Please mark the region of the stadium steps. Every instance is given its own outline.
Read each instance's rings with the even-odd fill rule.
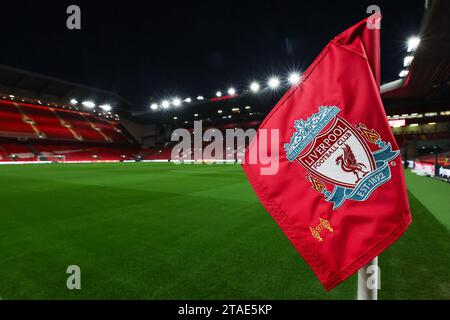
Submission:
[[[111,142],[121,143],[132,142],[124,135],[123,131],[114,124],[109,122],[97,120],[95,124],[96,127],[100,128],[103,133],[113,141]]]
[[[0,135],[4,137],[25,138],[36,138],[36,133],[30,125],[24,121],[22,113],[14,106],[13,102],[7,101],[0,101]]]
[[[84,114],[84,116],[88,118],[91,122],[95,124],[95,126],[100,128],[105,135],[112,139],[116,143],[135,143],[129,136],[127,136],[126,132],[122,126],[117,122],[104,119],[95,117],[91,114]]]
[[[46,135],[37,128],[36,123],[21,107],[20,104],[16,103],[13,103],[13,105],[16,109],[22,116],[22,120],[25,124],[26,123],[31,126],[32,129],[35,133],[37,137],[42,139],[46,138]]]
[[[71,124],[64,121],[53,108],[50,108],[50,109],[54,115],[59,121],[62,127],[66,128],[72,135],[76,140],[81,141],[83,140],[83,138],[75,132],[72,128]]]
[[[84,118],[86,122],[88,122],[92,129],[96,131],[101,135],[102,135],[106,142],[113,142],[111,138],[109,137],[104,133],[103,132],[101,128],[96,126],[93,122],[89,121],[91,120],[81,112],[78,113]]]
[[[51,108],[40,106],[36,106],[28,104],[21,104],[21,110],[34,120],[37,128],[39,128],[39,131],[44,133],[47,139],[58,140],[75,140],[72,134],[66,127],[62,126],[60,121],[51,110]]]
[[[65,110],[59,110],[55,109],[55,111],[65,122],[70,124],[72,129],[77,133],[77,135],[81,137],[82,141],[100,142],[104,142],[105,138],[89,124],[83,116],[81,112]]]

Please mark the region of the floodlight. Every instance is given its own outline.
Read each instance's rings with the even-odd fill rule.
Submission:
[[[252,82],[250,85],[250,90],[254,93],[258,92],[260,88],[260,85],[256,82]]]
[[[404,67],[406,67],[410,66],[414,58],[413,56],[406,56],[404,59],[404,64],[403,62]]]
[[[271,77],[268,81],[268,85],[271,89],[275,89],[279,87],[280,84],[280,80],[276,77]]]
[[[297,84],[300,80],[300,75],[297,73],[291,73],[288,78],[289,83],[292,85],[293,85]]]
[[[90,101],[85,101],[81,103],[83,104],[82,105],[87,108],[91,109],[95,107],[96,106],[94,102]]]
[[[409,71],[407,70],[403,70],[399,73],[399,77],[403,78],[407,76],[409,73]]]
[[[112,110],[112,107],[108,104],[103,104],[105,105],[101,105],[98,107],[105,111],[107,111],[107,112]]]
[[[172,103],[175,107],[179,107],[181,104],[182,103],[180,99],[178,98],[174,98]]]
[[[415,36],[411,37],[410,37],[407,42],[407,52],[412,52],[416,50],[420,43],[420,38]]]
[[[161,104],[161,106],[165,109],[169,108],[170,106],[170,102],[167,100],[163,100]]]

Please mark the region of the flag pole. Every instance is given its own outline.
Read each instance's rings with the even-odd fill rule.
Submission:
[[[357,300],[378,300],[378,289],[380,289],[380,277],[378,263],[378,257],[375,257],[371,262],[362,268],[358,272],[358,279],[357,296]]]
[[[358,300],[378,300],[378,291],[381,287],[380,284],[381,282],[379,269],[378,264],[378,257],[375,257],[372,261],[358,271],[357,299]],[[373,69],[379,92],[381,93],[380,74],[380,68],[379,64],[375,64]],[[377,44],[375,45],[378,49],[374,51],[375,55],[374,54],[375,60],[380,61],[380,49],[379,44],[380,42],[379,33],[378,31],[377,35],[374,39]],[[378,18],[372,26],[376,28],[369,28],[372,29],[379,30],[381,26],[380,25],[380,20],[381,16],[378,16]],[[368,20],[368,27],[371,22]],[[379,7],[378,10],[379,15]]]

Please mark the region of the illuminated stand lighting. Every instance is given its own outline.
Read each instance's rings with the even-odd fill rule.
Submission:
[[[390,126],[394,128],[404,127],[406,124],[406,120],[404,119],[393,119],[395,120],[390,120],[388,121]]]
[[[182,102],[181,103],[181,99],[177,98],[174,98],[172,102],[173,106],[177,107],[181,106]]]
[[[161,106],[165,109],[169,108],[170,106],[170,102],[167,100],[163,100],[161,104]]]
[[[71,99],[70,102],[73,106],[74,105],[78,104],[78,101],[75,99]]]
[[[407,42],[407,52],[414,52],[418,47],[420,43],[420,38],[415,36],[410,38],[409,38]]]
[[[234,88],[230,88],[228,89],[228,93],[230,96],[234,96],[236,94],[236,90]]]
[[[295,73],[291,73],[289,76],[288,80],[291,85],[295,85],[299,83],[301,78],[300,75],[301,74]]]
[[[409,67],[411,64],[414,58],[413,56],[406,56],[404,59],[404,61],[403,66],[405,67]]]
[[[100,108],[106,112],[108,112],[112,110],[112,109],[111,105],[107,104],[103,104],[105,105],[100,105],[99,108]]]
[[[184,102],[188,103],[192,103],[193,99],[187,98],[183,100],[175,98],[171,101],[164,100],[161,104],[162,109],[167,109],[171,105],[175,106],[175,107],[179,106]],[[279,77],[273,76],[267,80],[267,85],[270,89],[275,90],[281,87],[281,81]],[[288,75],[287,81],[292,85],[298,84],[301,80],[301,74],[298,72],[293,72]],[[250,84],[249,89],[252,93],[256,93],[260,91],[261,87],[259,83],[255,81]],[[231,87],[227,90],[227,94],[232,97],[236,95],[237,91],[235,88]],[[223,95],[222,91],[218,91],[214,94],[217,98],[221,98]],[[195,99],[199,101],[205,100],[205,96],[199,95]],[[155,108],[151,110],[156,110]]]
[[[409,71],[407,70],[403,70],[399,73],[399,77],[403,78],[407,76],[409,73]]]
[[[418,47],[420,43],[420,38],[415,36],[408,38],[407,45],[407,52],[410,53],[415,52]],[[414,58],[412,54],[405,57],[403,63],[403,67],[405,68],[409,68]],[[400,79],[401,78],[405,78],[409,74],[409,70],[407,69],[403,69],[399,74]]]
[[[276,77],[272,77],[268,80],[268,84],[269,88],[273,89],[277,89],[280,85],[280,80]]]
[[[250,85],[250,89],[253,93],[257,93],[260,89],[260,87],[259,83],[255,82],[252,82]]]
[[[83,100],[82,105],[85,107],[89,109],[92,109],[96,107],[94,106],[96,106],[94,102],[90,101],[84,101]]]
[[[175,98],[169,101],[165,99],[160,106],[165,110],[171,106],[177,107],[185,103],[192,103],[194,99],[189,98],[183,99]],[[275,91],[285,85],[282,83],[281,78],[277,76],[273,76],[268,79],[266,83],[267,87]],[[291,86],[298,84],[302,79],[300,72],[295,71],[287,75],[286,80]],[[252,81],[249,86],[248,89],[243,92],[247,92],[258,93],[262,89],[261,85],[256,81]],[[237,95],[237,90],[231,86],[226,92],[229,97],[233,97]],[[216,91],[215,96],[217,98],[222,98],[225,94],[221,91]],[[197,101],[201,101],[205,100],[205,96],[200,95],[195,98]],[[407,58],[410,60],[409,55]]]
[[[152,103],[154,104],[151,104],[150,108],[152,109],[150,110],[157,110],[158,109],[158,105],[156,103]]]

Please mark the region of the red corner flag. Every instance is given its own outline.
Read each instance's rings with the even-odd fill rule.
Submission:
[[[300,83],[287,92],[263,122],[246,152],[243,168],[262,203],[315,273],[326,289],[330,290],[369,262],[400,237],[410,224],[411,220],[400,154],[387,120],[379,91],[379,28],[373,26],[374,21],[379,23],[381,16],[377,14],[360,22],[333,39],[305,72]],[[279,157],[278,171],[269,174],[263,172],[268,163],[253,156],[262,148],[268,153]],[[261,145],[260,137],[278,131],[277,144]]]

